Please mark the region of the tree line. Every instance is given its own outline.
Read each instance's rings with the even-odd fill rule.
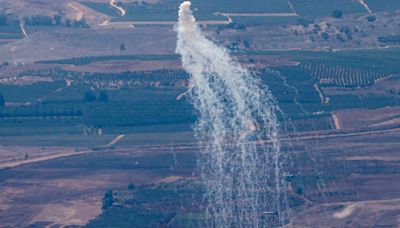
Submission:
[[[22,19],[22,21],[25,25],[34,26],[61,26],[68,27],[81,28],[85,28],[89,27],[87,21],[83,18],[79,20],[71,19],[63,17],[63,15],[57,14],[53,16],[44,15],[40,15],[26,16]],[[20,23],[20,20],[13,18],[12,17],[5,14],[0,14],[0,26],[6,26],[15,25]]]

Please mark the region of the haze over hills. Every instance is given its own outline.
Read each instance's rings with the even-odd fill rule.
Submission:
[[[180,0],[143,1],[71,0],[0,0],[0,224],[5,227],[50,227],[55,226],[112,227],[202,227],[205,217],[200,204],[205,191],[197,167],[198,154],[201,150],[193,132],[193,126],[200,117],[190,101],[191,76],[182,67],[181,56],[176,53],[177,33],[175,28]],[[263,219],[272,226],[293,227],[398,227],[400,206],[399,184],[400,92],[400,2],[393,0],[192,0],[193,13],[207,39],[227,49],[232,58],[255,75],[263,85],[269,88],[283,114],[279,116],[279,136],[284,159],[287,202],[285,221],[279,221],[277,211],[265,211]],[[269,142],[258,140],[258,145]]]

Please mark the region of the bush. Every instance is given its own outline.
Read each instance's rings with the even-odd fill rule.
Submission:
[[[135,189],[135,187],[136,187],[134,183],[130,183],[128,186],[128,189],[131,190]]]
[[[332,17],[337,18],[342,18],[343,16],[343,12],[339,10],[336,10],[332,12]]]
[[[85,102],[91,102],[96,100],[97,99],[96,95],[92,92],[88,91],[90,92],[86,92],[84,95],[83,100]]]
[[[121,43],[119,48],[121,52],[122,51],[125,51],[126,49],[126,47],[124,43]]]
[[[297,187],[296,193],[299,195],[303,195],[304,192],[302,188],[300,186],[298,189]]]
[[[112,190],[108,190],[105,194],[103,198],[102,205],[102,209],[104,210],[109,208],[114,202],[113,196],[113,192]]]
[[[304,27],[308,27],[309,25],[310,24],[314,22],[311,20],[309,20],[305,18],[300,18],[297,20],[297,24],[298,24]]]
[[[330,37],[328,33],[325,32],[321,34],[322,38],[326,41],[329,40]]]
[[[371,15],[367,17],[367,21],[370,22],[372,22],[376,21],[376,17],[377,16]]]

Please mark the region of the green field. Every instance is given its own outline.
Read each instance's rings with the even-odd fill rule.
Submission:
[[[18,39],[23,38],[23,35],[20,28],[18,24],[12,24],[10,25],[4,26],[0,26],[0,39]]]
[[[41,82],[30,85],[23,85],[25,86],[17,85],[0,85],[0,91],[8,102],[34,102],[38,99],[45,97],[61,87],[65,86],[65,81],[57,81],[55,82]]]
[[[295,10],[298,14],[304,17],[312,18],[325,17],[330,17],[333,11],[338,10],[342,11],[344,14],[359,13],[368,13],[356,0],[291,0]]]
[[[396,0],[365,0],[369,7],[373,12],[376,11],[390,11],[399,10],[400,8],[400,1]]]
[[[52,60],[45,60],[39,61],[36,63],[53,64],[64,64],[83,65],[95,62],[110,60],[144,60],[142,61],[151,60],[174,60],[179,59],[179,55],[111,55],[109,56],[87,56],[75,58],[66,59]]]
[[[268,17],[258,16],[253,17],[239,16],[233,16],[232,19],[234,23],[241,25],[252,26],[263,25],[267,26],[276,25],[281,25],[296,24],[299,17],[290,16],[278,17],[272,17],[274,16]]]

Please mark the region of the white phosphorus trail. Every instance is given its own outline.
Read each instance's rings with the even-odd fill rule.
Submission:
[[[197,121],[194,127],[197,139],[202,145],[198,163],[200,175],[206,189],[204,201],[205,221],[207,227],[266,227],[284,225],[287,206],[286,199],[286,188],[283,179],[282,164],[283,158],[278,137],[279,124],[277,115],[279,109],[274,99],[267,88],[263,86],[256,76],[236,63],[225,48],[218,46],[206,38],[199,28],[190,8],[192,2],[186,1],[180,5],[179,14],[179,21],[176,29],[178,38],[176,52],[181,55],[183,68],[191,75],[191,87],[188,92],[191,101],[197,113]],[[261,140],[269,142],[264,144],[253,143]]]

